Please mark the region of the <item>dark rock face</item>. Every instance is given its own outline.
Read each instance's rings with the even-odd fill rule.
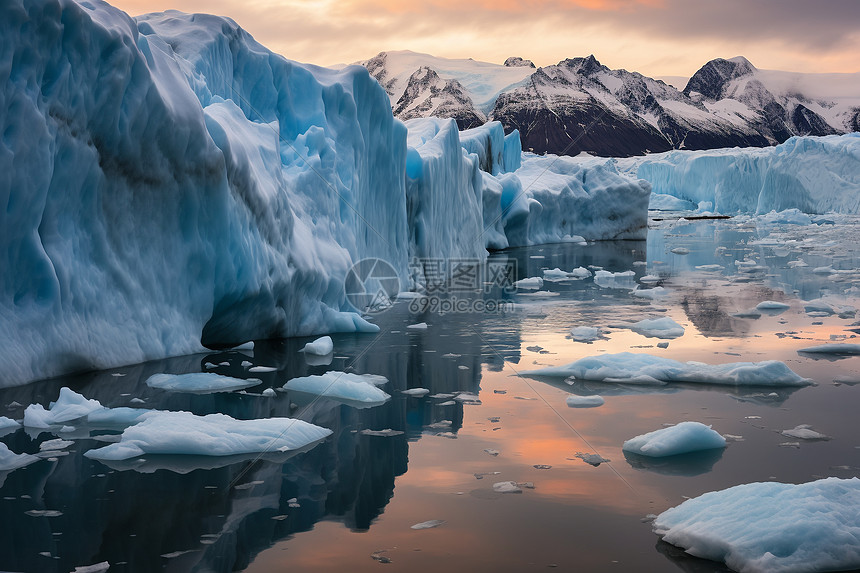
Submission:
[[[819,136],[836,134],[838,132],[830,126],[822,117],[801,104],[796,106],[791,115],[791,122],[798,134]]]
[[[626,156],[665,151],[675,148],[699,149],[732,146],[767,145],[767,140],[755,133],[710,115],[705,106],[662,82],[623,70],[612,70],[600,64],[594,56],[564,60],[557,65],[538,69],[532,76],[529,84],[500,95],[490,117],[503,123],[507,132],[517,128],[521,135],[523,147],[534,152],[575,155],[582,151],[601,156]],[[686,115],[678,113],[672,109],[686,110]],[[706,118],[694,121],[693,116]]]
[[[406,89],[394,107],[394,115],[403,120],[429,116],[455,119],[460,130],[479,126],[486,122],[486,118],[476,110],[471,99],[461,84],[455,80],[442,80],[435,71],[425,66],[418,69],[410,76]]]
[[[508,67],[527,67],[534,68],[536,67],[531,60],[524,59],[520,57],[510,57],[505,60],[504,65]]]
[[[626,156],[677,149],[699,150],[726,147],[767,146],[782,142],[794,135],[828,135],[842,132],[840,128],[832,126],[816,111],[824,102],[811,102],[802,94],[772,93],[761,81],[769,81],[744,57],[711,60],[694,74],[683,91],[635,72],[609,69],[592,56],[566,59],[556,65],[537,68],[528,60],[513,56],[505,61],[505,67],[535,68],[524,81],[513,84],[498,95],[491,109],[476,107],[468,90],[455,79],[442,79],[429,63],[413,72],[401,97],[392,107],[399,119],[435,116],[455,119],[461,129],[478,126],[488,119],[501,121],[507,133],[519,129],[524,149],[539,153],[575,155],[583,151],[600,156]],[[395,72],[388,69],[387,53],[382,53],[363,64],[392,97],[395,91],[393,73],[403,81],[403,69]],[[845,131],[860,131],[860,107],[850,111],[845,120]],[[482,64],[479,74],[495,73]]]
[[[694,92],[712,100],[722,99],[726,85],[732,80],[747,74],[752,73],[755,69],[749,61],[744,58],[737,58],[731,61],[719,58],[710,61],[701,68],[692,76],[682,93],[688,96]]]

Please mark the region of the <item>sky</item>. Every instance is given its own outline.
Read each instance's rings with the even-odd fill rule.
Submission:
[[[384,51],[407,49],[448,58],[466,58],[501,63],[510,55],[530,59],[538,66],[555,64],[566,58],[593,55],[606,66],[637,71],[652,77],[690,76],[709,59],[744,55],[758,68],[806,72],[860,72],[860,0],[423,0],[419,1],[381,0],[109,0],[114,5],[133,15],[170,9],[218,14],[233,18],[263,44],[290,59],[321,65],[359,62]]]

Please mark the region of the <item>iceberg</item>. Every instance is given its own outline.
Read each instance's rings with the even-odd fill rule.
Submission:
[[[666,457],[690,453],[699,451],[726,447],[726,439],[710,427],[698,422],[687,421],[629,439],[622,446],[623,451],[650,457]]]
[[[182,375],[162,374],[156,374],[149,377],[146,381],[147,386],[169,391],[199,394],[205,394],[221,392],[230,392],[258,385],[262,382],[257,379],[241,379],[210,373],[191,373]]]
[[[388,382],[383,376],[367,375],[335,371],[329,371],[322,375],[314,375],[294,378],[290,380],[282,387],[287,390],[306,393],[340,400],[360,408],[372,407],[385,403],[391,396],[377,387]]]
[[[213,414],[199,416],[186,412],[154,411],[147,414],[142,421],[124,430],[119,442],[85,452],[84,456],[92,459],[116,461],[129,459],[149,454],[164,455],[230,456],[251,453],[286,452],[306,448],[317,443],[330,435],[332,431],[298,419],[284,418],[273,418],[250,420],[237,420],[223,414]]]
[[[796,209],[805,213],[821,214],[831,212],[860,215],[860,133],[850,133],[844,135],[792,137],[780,145],[766,148],[740,148],[693,151],[677,150],[635,158],[617,160],[619,169],[650,182],[653,191],[658,197],[668,195],[692,204],[711,203],[714,211],[729,214],[745,213],[758,214]],[[653,208],[670,207],[674,209],[684,205],[671,203],[665,199],[656,199]]]
[[[393,118],[388,95],[366,69],[354,65],[335,70],[295,63],[269,51],[229,18],[172,11],[133,17],[107,4],[61,0],[28,0],[26,9],[17,1],[0,7],[0,61],[9,63],[0,101],[0,206],[0,323],[0,368],[3,387],[65,374],[238,345],[251,339],[378,331],[347,298],[344,284],[352,268],[369,258],[388,262],[403,290],[424,280],[409,263],[413,257],[485,260],[488,249],[565,240],[575,236],[590,239],[645,238],[650,185],[620,173],[610,159],[581,164],[569,158],[524,155],[516,132],[506,135],[498,121],[460,133],[454,120],[422,119],[405,124]]]
[[[818,354],[828,354],[838,356],[849,356],[860,355],[860,344],[838,343],[829,343],[810,347],[806,347],[798,350],[797,353]]]
[[[343,291],[343,278],[354,261],[375,256],[391,262],[406,278],[405,127],[392,117],[387,94],[363,68],[352,66],[336,71],[291,62],[269,51],[228,18],[170,12],[133,18],[103,2],[37,0],[0,6],[0,60],[11,64],[0,97],[0,130],[4,135],[0,160],[0,230],[0,319],[6,327],[0,335],[0,362],[5,386],[71,372],[127,364],[260,338],[376,329],[352,311]]]
[[[654,531],[666,542],[677,546],[697,557],[725,562],[727,566],[741,573],[807,571],[833,571],[852,570],[860,567],[860,519],[856,510],[860,503],[860,479],[825,478],[817,481],[795,485],[771,482],[745,484],[714,492],[710,492],[689,500],[658,515],[652,525]]]
[[[779,386],[796,387],[810,385],[811,381],[798,375],[782,362],[773,360],[758,362],[739,362],[712,365],[698,362],[681,362],[652,355],[623,352],[619,353],[587,357],[566,365],[520,372],[522,376],[537,377],[570,377],[581,380],[622,383],[693,383],[746,386]]]

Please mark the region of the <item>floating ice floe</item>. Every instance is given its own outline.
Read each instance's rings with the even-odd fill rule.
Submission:
[[[801,424],[792,429],[782,430],[780,433],[785,436],[800,439],[812,441],[821,441],[830,440],[830,437],[822,433],[813,430],[811,426],[806,424]]]
[[[583,358],[570,364],[520,372],[525,376],[570,377],[581,380],[636,384],[689,383],[758,386],[805,386],[811,384],[810,380],[799,376],[780,361],[740,362],[711,365],[699,362],[681,362],[647,354],[637,354],[625,352]]]
[[[324,336],[306,344],[299,352],[305,352],[303,353],[319,356],[325,356],[333,352],[333,342],[330,336]]]
[[[25,427],[41,429],[45,429],[55,426],[61,426],[67,423],[77,421],[87,417],[94,412],[107,409],[96,400],[88,399],[66,387],[61,387],[57,401],[49,403],[49,408],[45,409],[41,404],[31,404],[25,409],[23,423]]]
[[[428,325],[424,322],[420,322],[422,323],[417,323],[409,325],[406,328],[409,330],[428,330]]]
[[[498,493],[522,493],[521,487],[514,481],[506,481],[502,482],[498,482],[493,484],[493,490]]]
[[[590,343],[596,340],[605,338],[601,329],[596,327],[579,326],[571,329],[570,334],[571,338],[576,342]]]
[[[846,356],[860,355],[860,344],[835,343],[821,345],[803,348],[798,350],[799,353],[820,354],[826,354]]]
[[[421,523],[417,523],[411,526],[411,529],[416,530],[420,530],[433,528],[438,527],[442,525],[447,522],[444,520],[429,520]]]
[[[664,457],[711,449],[727,447],[725,438],[708,426],[701,423],[688,421],[638,436],[624,442],[622,449],[623,451],[651,457]]]
[[[283,387],[287,390],[319,395],[347,402],[358,407],[368,407],[380,405],[389,399],[390,395],[376,387],[386,383],[387,379],[381,376],[356,374],[337,371],[329,371],[322,375],[314,375],[295,378],[288,381]]]
[[[789,309],[791,305],[777,301],[768,300],[760,302],[756,305],[756,309],[764,311],[783,311]]]
[[[641,289],[637,286],[631,293],[634,297],[652,300],[660,299],[668,296],[669,290],[661,286],[659,286],[647,289]]]
[[[428,395],[430,392],[430,390],[425,388],[409,388],[411,389],[402,390],[401,393],[408,396],[417,397],[422,397]]]
[[[375,430],[365,429],[358,432],[363,435],[373,436],[380,437],[389,437],[401,435],[405,432],[397,430],[388,428],[388,429],[379,430]]]
[[[665,542],[678,546],[696,557],[725,562],[731,569],[744,573],[750,572],[775,573],[783,572],[852,570],[860,567],[860,515],[857,510],[860,505],[860,479],[828,478],[798,485],[770,482],[746,484],[698,496],[662,513],[653,521],[653,529]]]
[[[576,452],[575,457],[580,459],[584,462],[597,468],[601,463],[606,463],[612,461],[596,453]]]
[[[637,286],[634,281],[635,272],[631,270],[613,273],[613,272],[602,270],[596,270],[594,273],[594,281],[600,288],[610,288],[634,290]]]
[[[823,299],[816,299],[804,302],[804,311],[810,315],[825,316],[835,314],[843,318],[854,316],[857,310],[853,306],[831,303]]]
[[[673,339],[683,336],[685,330],[683,326],[679,324],[670,317],[664,315],[664,317],[649,319],[643,319],[626,327],[637,333],[650,338]]]
[[[542,288],[544,283],[543,279],[539,277],[529,277],[514,282],[514,287],[518,289],[533,290],[538,290]]]
[[[181,375],[165,374],[156,374],[149,377],[146,381],[147,386],[168,391],[198,394],[205,394],[223,392],[230,392],[251,387],[260,384],[260,379],[240,379],[213,373],[190,373]]]
[[[589,408],[598,407],[604,405],[605,401],[601,396],[593,395],[595,396],[587,396],[569,395],[566,399],[567,406],[573,408]]]
[[[686,255],[690,253],[690,250],[684,247],[675,247],[670,250],[671,253],[679,255]]]
[[[24,467],[42,459],[37,456],[29,454],[17,454],[11,451],[5,443],[0,442],[0,471],[5,472]],[[2,478],[0,478],[0,485],[2,485]]]
[[[226,456],[272,452],[287,452],[306,448],[324,439],[332,433],[329,429],[323,428],[298,419],[282,418],[272,418],[249,420],[238,420],[223,414],[195,415],[187,412],[151,411],[138,423],[124,430],[120,441],[101,448],[87,451],[83,456],[99,460],[125,460],[145,455],[177,455]]]

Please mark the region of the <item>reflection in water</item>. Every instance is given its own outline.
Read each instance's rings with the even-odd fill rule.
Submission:
[[[660,539],[655,546],[657,552],[665,557],[674,565],[686,573],[731,573],[732,570],[728,568],[723,564],[708,560],[695,557],[685,552],[679,548],[663,541]]]
[[[671,296],[654,302],[632,296],[628,287],[599,288],[592,279],[546,282],[543,289],[559,296],[531,297],[493,287],[484,292],[443,293],[447,296],[508,302],[514,307],[491,313],[410,313],[408,300],[373,318],[382,332],[333,336],[336,351],[322,360],[298,352],[308,340],[258,341],[254,350],[217,352],[165,360],[0,390],[0,414],[20,420],[28,403],[48,404],[64,385],[107,406],[189,411],[201,415],[219,412],[241,419],[290,415],[333,430],[331,437],[313,449],[294,455],[225,459],[153,456],[109,466],[82,457],[83,452],[104,443],[78,435],[68,453],[0,476],[0,570],[67,572],[81,565],[110,561],[112,571],[233,571],[245,568],[261,552],[324,521],[342,522],[349,531],[372,531],[392,512],[396,478],[400,477],[397,496],[431,514],[412,515],[405,526],[437,517],[449,522],[413,539],[430,540],[447,533],[462,546],[458,559],[484,550],[486,568],[502,570],[511,563],[497,559],[492,526],[457,529],[457,512],[435,515],[436,507],[449,506],[472,512],[470,491],[492,492],[492,481],[536,481],[536,488],[518,496],[495,494],[484,510],[486,521],[507,528],[533,517],[534,531],[524,533],[516,552],[544,551],[557,534],[568,548],[570,527],[588,508],[590,530],[606,529],[605,546],[576,547],[570,566],[586,553],[595,570],[606,570],[624,543],[610,537],[620,529],[638,538],[637,561],[623,564],[629,570],[664,570],[664,556],[684,571],[726,571],[720,565],[692,558],[661,541],[651,557],[652,534],[638,519],[681,496],[773,475],[800,482],[812,468],[847,467],[844,439],[787,450],[775,430],[812,422],[834,436],[846,435],[852,421],[828,413],[851,405],[844,392],[854,387],[820,384],[838,374],[848,381],[860,377],[848,361],[814,366],[791,349],[817,335],[793,299],[854,292],[847,274],[829,278],[813,272],[815,267],[851,268],[853,256],[823,252],[817,245],[788,243],[773,230],[734,223],[677,223],[652,231],[648,241],[531,247],[492,254],[491,261],[517,263],[517,279],[542,275],[545,269],[589,267],[658,277]],[[709,362],[788,358],[822,380],[816,388],[758,388],[677,384],[650,386],[542,379],[535,399],[513,371],[536,365],[560,365],[585,355],[638,348],[677,359]],[[744,434],[744,441],[729,448],[659,460],[619,452],[622,441],[668,419],[700,419],[725,433]],[[391,401],[366,410],[291,392],[262,395],[295,377],[321,374],[331,370],[383,375]],[[572,326],[598,325],[662,314],[692,323],[684,336],[662,349],[630,331],[614,331],[591,346],[564,338]],[[242,392],[199,395],[164,392],[143,383],[152,374],[205,371],[262,381]],[[35,453],[53,435],[19,430],[1,437],[13,452]],[[792,310],[756,321],[731,316],[764,300],[793,301]],[[590,411],[572,410],[564,405],[564,393],[605,396],[605,405]],[[607,481],[616,470],[642,497],[612,505],[618,493]],[[591,468],[573,455],[591,446],[620,463]],[[823,321],[822,336],[850,334],[834,316]],[[450,397],[459,392],[479,393],[484,406],[465,406]],[[403,431],[388,438],[361,434],[364,429]],[[431,395],[419,398],[401,394],[408,388],[427,388]],[[57,510],[61,516],[27,515],[31,510]],[[270,372],[248,373],[250,364],[276,368]],[[406,325],[427,321],[426,331],[406,330]],[[366,554],[347,555],[378,567]],[[674,247],[690,248],[687,256],[669,252]]]
[[[725,448],[716,448],[697,452],[661,457],[651,457],[625,451],[623,453],[628,464],[635,469],[648,471],[663,475],[691,477],[710,472],[715,464],[722,458]]]

